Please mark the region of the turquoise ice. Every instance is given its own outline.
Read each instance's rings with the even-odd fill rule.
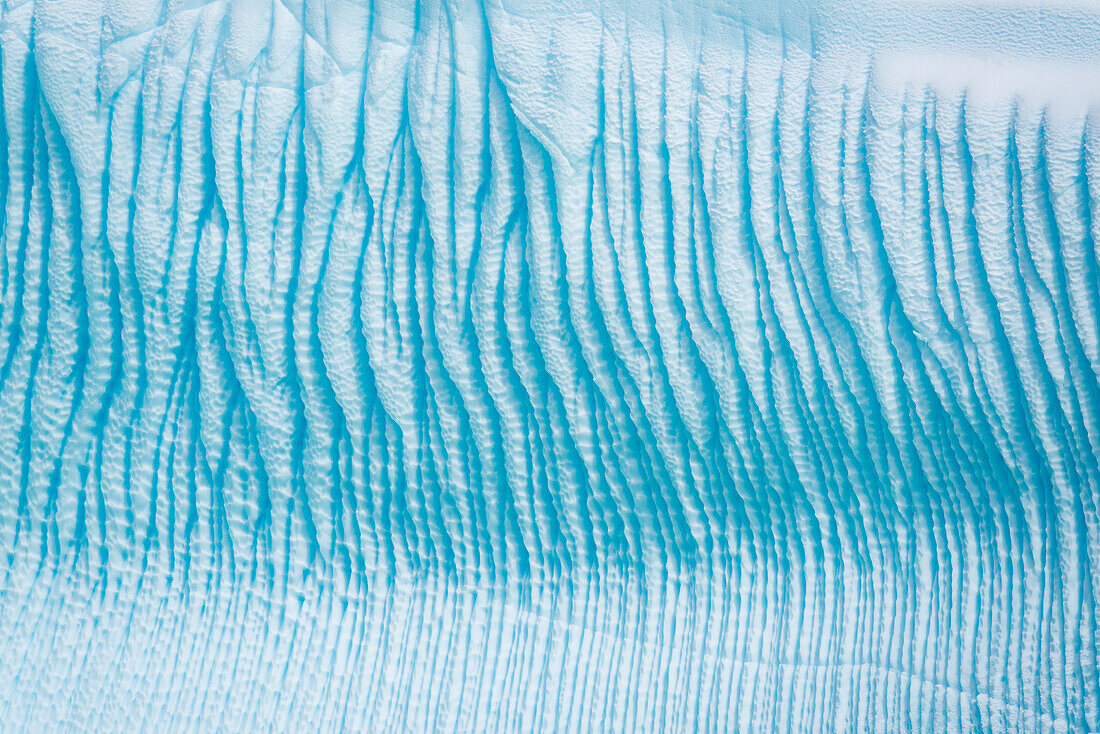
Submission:
[[[0,732],[1097,732],[1100,723],[1100,7],[1094,0],[420,0],[6,0],[0,17]]]

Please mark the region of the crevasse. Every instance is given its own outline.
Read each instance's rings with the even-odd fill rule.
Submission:
[[[0,722],[2,731],[1084,732],[1100,730],[1100,267],[1100,7],[1091,2],[919,0],[543,2],[440,0],[317,1],[7,0],[0,8]]]

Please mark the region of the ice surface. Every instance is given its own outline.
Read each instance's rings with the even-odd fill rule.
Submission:
[[[1095,2],[568,0],[290,1],[9,0],[0,12],[0,731],[1079,732],[1100,730],[1100,10]]]

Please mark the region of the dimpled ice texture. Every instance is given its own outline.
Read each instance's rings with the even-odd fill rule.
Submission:
[[[1100,3],[1082,0],[2,0],[0,33],[0,732],[1096,732],[1100,726]]]

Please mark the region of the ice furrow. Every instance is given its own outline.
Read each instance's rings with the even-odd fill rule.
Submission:
[[[1060,732],[1100,730],[1100,158],[1099,11],[1082,2],[685,2],[535,4],[522,0],[341,3],[28,0],[0,5],[0,425],[0,719],[3,730],[704,731]]]

